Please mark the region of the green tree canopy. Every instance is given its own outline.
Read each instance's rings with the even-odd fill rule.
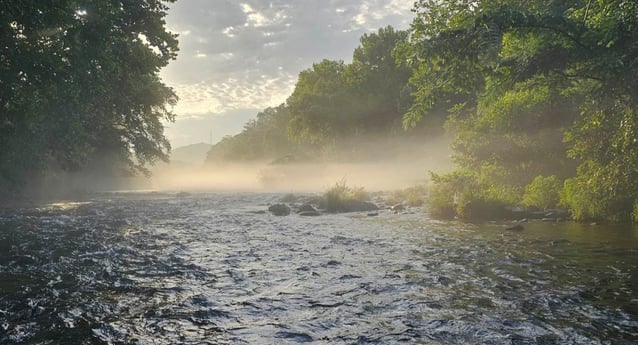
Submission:
[[[388,135],[400,129],[402,109],[410,106],[411,96],[405,91],[411,73],[409,68],[397,65],[393,53],[398,44],[407,38],[406,31],[398,31],[389,26],[379,29],[376,33],[364,34],[360,39],[360,46],[355,49],[352,63],[346,64],[341,61],[333,61],[325,60],[314,65],[311,69],[301,72],[294,90],[287,102],[290,107],[292,118],[290,125],[290,134],[296,141],[319,145],[338,144],[346,138],[359,137],[369,135]]]
[[[158,159],[166,159],[170,146],[163,134],[162,120],[173,120],[169,106],[178,101],[175,92],[161,82],[158,75],[159,70],[175,58],[178,50],[176,36],[166,31],[164,19],[169,1],[129,0],[125,1],[68,0],[60,1],[7,0],[0,4],[0,145],[0,187],[15,186],[25,174],[53,165],[68,169],[79,169],[93,156],[109,152],[126,162],[131,169],[145,171],[144,166]]]
[[[638,4],[626,1],[560,1],[540,0],[530,1],[460,0],[448,1],[420,0],[416,5],[417,16],[412,26],[410,43],[402,47],[400,56],[412,66],[416,103],[404,117],[405,125],[416,123],[438,105],[445,104],[453,114],[448,125],[458,134],[455,144],[457,164],[474,176],[482,192],[480,198],[519,202],[525,187],[537,176],[556,175],[566,182],[562,201],[578,219],[606,217],[626,219],[638,197],[638,171],[637,90],[638,60]]]

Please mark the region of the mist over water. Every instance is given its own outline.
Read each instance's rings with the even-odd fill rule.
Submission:
[[[426,182],[429,177],[429,172],[442,172],[452,170],[451,153],[448,138],[441,137],[423,142],[404,140],[358,142],[355,146],[360,154],[348,156],[308,159],[280,164],[273,164],[271,160],[244,162],[215,162],[203,165],[182,164],[175,162],[169,165],[161,165],[154,169],[152,178],[139,188],[174,191],[206,191],[313,192],[322,191],[339,181],[345,181],[348,185],[364,187],[371,191],[399,189]]]

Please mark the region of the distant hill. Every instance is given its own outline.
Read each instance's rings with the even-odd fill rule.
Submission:
[[[198,143],[194,144],[175,148],[171,151],[170,157],[171,163],[182,163],[195,164],[199,165],[204,163],[207,153],[210,149],[211,145],[204,143]]]

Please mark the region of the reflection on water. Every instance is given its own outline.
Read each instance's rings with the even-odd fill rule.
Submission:
[[[273,194],[205,194],[179,198],[160,194],[128,194],[71,206],[55,205],[34,209],[8,210],[0,214],[0,344],[253,344],[292,343],[345,344],[359,343],[472,344],[632,344],[638,342],[638,269],[638,232],[630,226],[598,226],[568,223],[526,223],[524,232],[503,231],[503,224],[467,225],[432,220],[418,210],[402,216],[383,212],[373,219],[358,215],[336,215],[308,218],[295,216],[281,217],[255,213],[280,197]]]

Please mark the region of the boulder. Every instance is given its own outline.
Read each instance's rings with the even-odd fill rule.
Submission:
[[[268,209],[273,215],[278,216],[286,216],[290,214],[291,210],[287,205],[283,204],[273,204],[275,205],[271,205]]]

